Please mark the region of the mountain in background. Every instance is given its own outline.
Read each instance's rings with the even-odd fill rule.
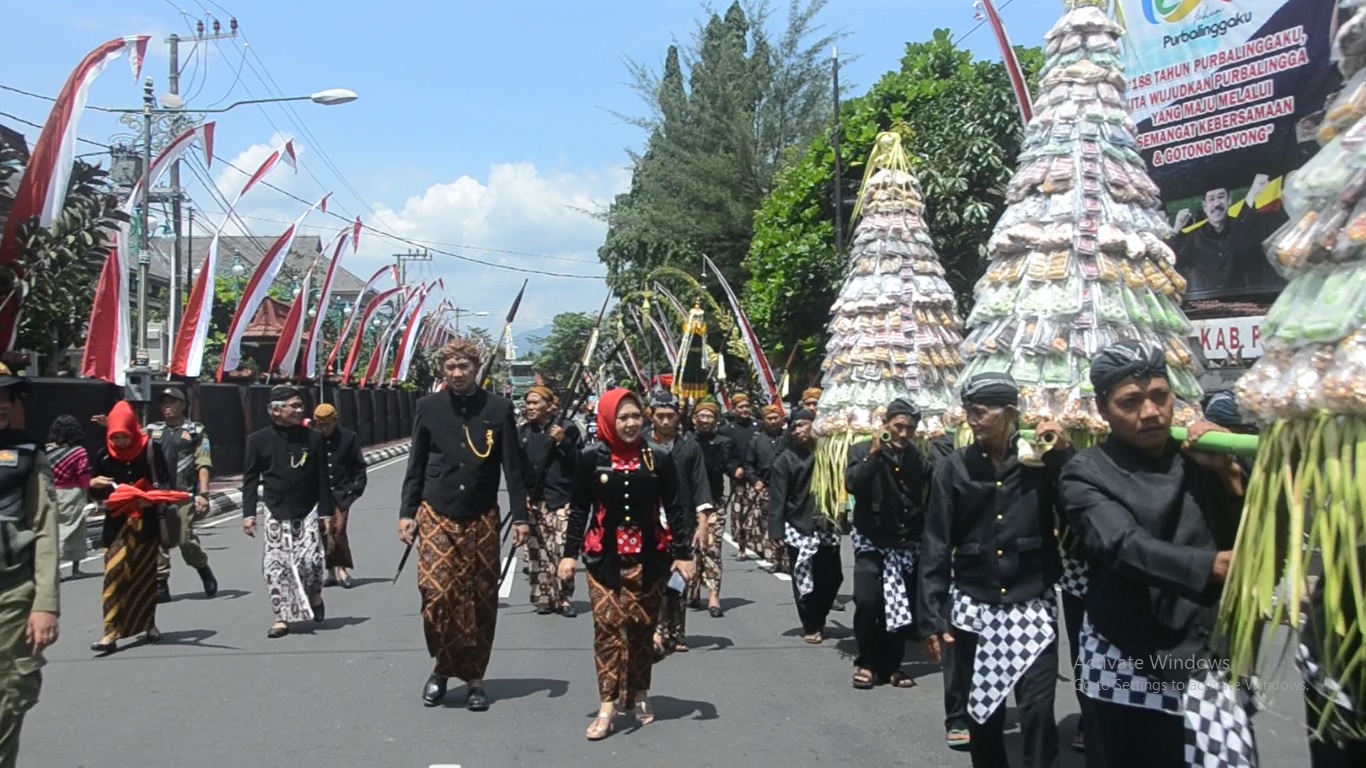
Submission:
[[[518,358],[526,358],[534,356],[537,351],[536,345],[530,339],[548,336],[553,328],[550,324],[537,328],[519,331],[514,324],[513,333],[513,340]]]

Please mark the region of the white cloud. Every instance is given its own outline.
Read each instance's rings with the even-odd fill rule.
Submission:
[[[597,275],[605,273],[595,254],[605,235],[606,225],[591,215],[629,185],[629,171],[624,168],[584,172],[543,172],[530,163],[495,163],[483,180],[467,175],[431,186],[396,205],[381,200],[361,214],[365,223],[392,234],[487,263],[568,274]],[[601,279],[570,279],[523,273],[468,262],[432,250],[432,262],[408,265],[409,282],[444,279],[449,300],[465,309],[490,313],[476,322],[496,332],[523,278],[531,280],[513,330],[527,330],[545,325],[560,311],[596,311],[606,292]],[[237,211],[256,234],[279,232],[302,212],[303,204],[263,185],[244,198]],[[245,149],[229,160],[242,171],[215,165],[214,182],[224,200],[231,200],[256,168],[289,137],[277,134],[268,141]],[[413,246],[366,231],[358,253],[348,255],[342,265],[363,279]],[[266,177],[266,182],[312,202],[322,193],[310,174],[308,146],[295,140],[300,166],[298,175],[281,163]],[[314,212],[304,231],[329,236],[344,225],[342,221]],[[354,212],[355,200],[343,189],[332,199]],[[232,222],[224,231],[237,234],[241,229]],[[328,209],[344,213],[339,206]]]

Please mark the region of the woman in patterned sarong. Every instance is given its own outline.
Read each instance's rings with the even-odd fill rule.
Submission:
[[[87,519],[91,470],[89,456],[81,444],[85,438],[84,428],[72,415],[61,415],[54,420],[50,428],[46,450],[49,463],[52,468],[58,507],[59,562],[71,562],[71,578],[81,577],[80,562],[88,553]]]
[[[104,634],[90,649],[98,654],[107,655],[117,650],[117,640],[143,635],[147,642],[159,642],[161,635],[155,624],[156,602],[156,566],[160,543],[160,510],[156,507],[125,506],[108,509],[103,523],[102,542],[106,552],[103,597]],[[118,402],[108,415],[106,422],[106,442],[92,464],[91,495],[103,503],[118,485],[131,484],[144,489],[163,488],[172,477],[159,446],[144,434],[131,406],[126,402]]]
[[[600,443],[585,450],[577,463],[563,557],[558,568],[559,579],[572,580],[579,555],[584,558],[594,620],[594,649],[601,709],[586,733],[588,740],[601,740],[611,733],[618,706],[635,709],[636,719],[644,726],[655,719],[648,700],[653,658],[653,634],[670,571],[676,571],[685,582],[695,575],[689,540],[673,540],[660,520],[661,508],[671,530],[690,531],[692,514],[683,508],[671,454],[654,452],[642,443],[643,411],[638,397],[626,389],[614,389],[599,399],[597,422]]]

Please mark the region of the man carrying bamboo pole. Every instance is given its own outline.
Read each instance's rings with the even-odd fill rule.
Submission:
[[[1005,699],[1013,690],[1019,714],[1025,763],[1039,768],[1058,764],[1058,738],[1054,710],[1058,663],[1056,601],[1053,589],[1062,571],[1054,528],[1060,505],[1056,478],[1071,453],[1058,424],[1041,423],[1035,433],[1051,437],[1053,449],[1043,454],[1042,467],[1022,463],[1017,449],[1019,388],[1009,375],[989,372],[976,374],[963,387],[960,397],[976,442],[951,454],[936,466],[922,541],[916,612],[917,627],[931,657],[938,663],[944,646],[953,645],[952,668],[945,671],[947,687],[967,679],[970,749],[974,766],[997,768],[1008,765],[1004,743]]]
[[[1087,750],[1110,768],[1168,765],[1213,765],[1250,768],[1258,764],[1247,691],[1231,686],[1225,660],[1210,643],[1242,510],[1243,472],[1231,456],[1199,452],[1190,448],[1206,432],[1227,430],[1204,420],[1189,427],[1185,446],[1170,437],[1175,403],[1163,349],[1125,340],[1101,350],[1093,359],[1090,372],[1099,412],[1111,428],[1109,438],[1079,454],[1063,471],[1060,483],[1068,518],[1090,571],[1079,643],[1078,683],[1088,700]]]

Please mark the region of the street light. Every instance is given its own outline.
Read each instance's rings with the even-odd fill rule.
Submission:
[[[485,317],[490,314],[486,311],[471,311],[456,307],[452,310],[455,315],[455,332],[459,335],[459,329],[460,319],[462,316],[471,317]]]
[[[144,82],[143,105],[141,109],[121,109],[97,108],[102,111],[118,114],[141,114],[143,118],[141,141],[144,184],[141,193],[139,217],[138,290],[137,298],[139,321],[137,337],[138,359],[145,358],[149,322],[147,304],[148,276],[151,258],[148,228],[151,180],[147,177],[152,161],[152,119],[157,115],[183,113],[185,101],[177,95],[167,94],[161,100],[164,109],[157,109],[153,89],[153,80],[149,77]],[[345,89],[326,89],[307,96],[240,100],[221,108],[197,111],[204,114],[219,114],[244,105],[300,101],[311,101],[320,105],[331,106],[348,103],[359,98],[355,92]],[[178,300],[175,289],[176,271],[174,264],[171,275],[172,286],[171,301]]]

